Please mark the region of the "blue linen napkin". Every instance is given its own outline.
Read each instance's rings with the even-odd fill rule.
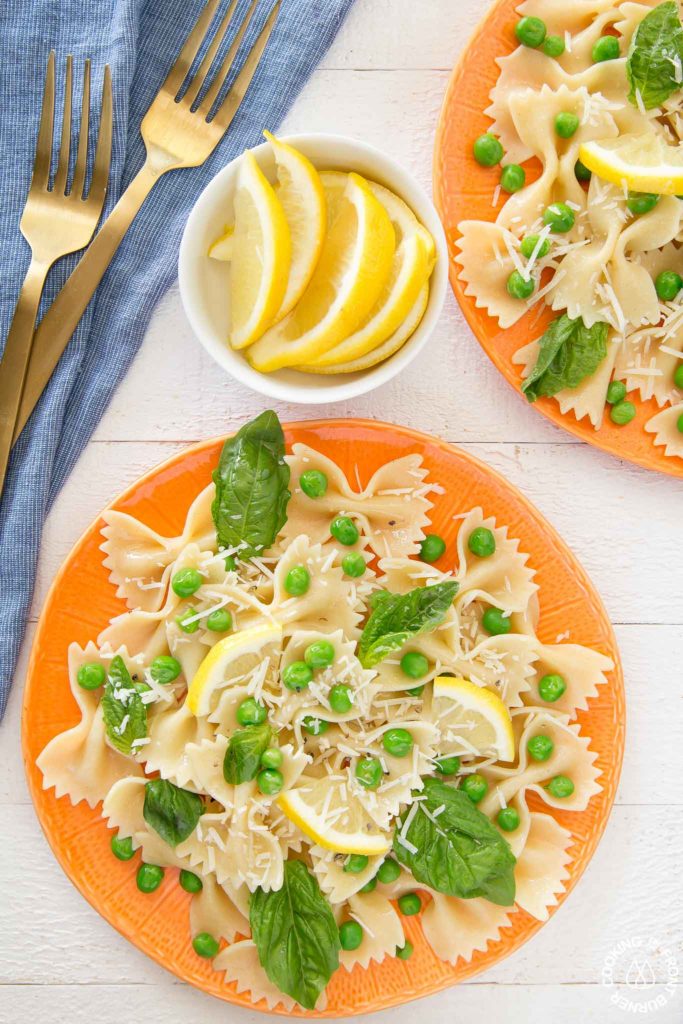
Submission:
[[[333,39],[353,0],[283,0],[277,24],[246,98],[222,143],[203,167],[173,171],[160,180],[131,227],[14,450],[0,510],[0,720],[4,712],[33,588],[38,549],[45,516],[130,364],[144,336],[153,308],[174,280],[180,238],[190,208],[207,182],[241,151],[260,142],[263,127],[275,130]],[[144,147],[139,134],[139,124],[202,7],[204,0],[31,0],[5,0],[0,11],[0,173],[0,338],[5,339],[30,252],[19,232],[19,222],[30,180],[48,50],[55,48],[58,62],[57,94],[61,98],[65,55],[74,54],[75,110],[80,110],[79,75],[86,57],[92,57],[94,77],[92,96],[98,101],[104,63],[111,65],[114,91],[114,135],[110,187],[105,215],[144,161]],[[51,273],[42,309],[63,283],[79,257],[64,258]],[[245,42],[254,37],[270,9],[272,0],[262,0],[255,24]],[[242,0],[237,15],[244,13],[247,0]]]

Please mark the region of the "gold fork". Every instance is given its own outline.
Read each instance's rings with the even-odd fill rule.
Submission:
[[[146,160],[103,224],[92,244],[59,293],[38,328],[14,435],[15,440],[23,428],[124,235],[150,191],[163,174],[177,168],[199,166],[209,157],[229,127],[248,89],[274,26],[282,1],[277,0],[228,92],[209,121],[209,116],[230,73],[240,45],[260,1],[252,0],[226,55],[209,84],[209,72],[228,31],[238,0],[232,0],[222,19],[204,56],[180,98],[179,93],[202,46],[209,37],[211,25],[222,0],[208,0],[142,122],[141,132],[146,148]]]
[[[85,247],[91,238],[101,214],[109,175],[112,137],[112,98],[110,70],[105,67],[100,124],[95,160],[87,197],[84,193],[88,152],[90,94],[90,61],[85,61],[79,137],[71,189],[66,193],[71,149],[72,55],[67,56],[62,126],[58,161],[52,188],[49,187],[53,140],[55,89],[55,54],[52,50],[48,60],[32,180],[19,228],[31,248],[31,261],[21,290],[0,363],[0,493],[3,486],[16,420],[28,367],[37,312],[47,273],[56,259]]]

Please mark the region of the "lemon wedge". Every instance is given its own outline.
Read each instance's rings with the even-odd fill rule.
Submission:
[[[683,147],[668,144],[662,137],[652,134],[643,135],[624,135],[615,139],[588,141],[580,146],[579,159],[592,171],[605,180],[619,186],[625,185],[632,191],[679,195],[683,193]]]
[[[362,357],[343,363],[331,365],[310,364],[297,368],[301,371],[320,374],[339,374],[356,372],[365,370],[386,360],[401,348],[412,335],[419,325],[425,312],[429,299],[429,286],[426,282],[422,288],[415,304],[406,318],[396,332],[384,342]]]
[[[461,677],[440,676],[435,679],[433,686],[434,708],[442,735],[452,734],[455,741],[463,740],[463,747],[478,755],[488,755],[494,752],[499,760],[511,762],[515,755],[515,743],[510,714],[506,706],[496,693]]]
[[[272,187],[259,167],[253,153],[246,151],[238,169],[234,200],[235,220],[230,281],[231,317],[230,343],[234,349],[242,349],[252,344],[273,321],[282,305],[286,293],[291,263],[291,242],[289,229],[283,209]]]
[[[391,271],[396,244],[394,230],[387,212],[361,176],[351,172],[340,202],[338,215],[328,230],[319,260],[309,285],[296,307],[283,321],[270,329],[247,351],[247,358],[257,370],[268,372],[287,366],[293,366],[316,359],[354,332],[368,316],[378,300]]]
[[[359,801],[349,792],[345,782],[334,781],[328,777],[317,779],[303,776],[296,788],[286,791],[278,798],[277,803],[288,818],[315,843],[325,849],[339,853],[372,856],[385,854],[391,848],[391,838],[380,831],[367,815]],[[341,808],[345,812],[339,815]]]
[[[202,661],[189,686],[186,701],[187,708],[196,716],[208,715],[213,709],[215,695],[234,679],[242,678],[257,667],[267,657],[275,658],[279,656],[282,642],[282,626],[276,623],[269,623],[249,628],[223,638],[213,647]]]
[[[287,288],[282,304],[275,317],[275,321],[279,321],[294,308],[309,284],[321,253],[326,231],[327,211],[324,191],[319,175],[312,163],[301,153],[293,147],[279,140],[268,131],[264,131],[264,135],[271,145],[276,160],[278,183],[276,194],[281,204],[289,227],[291,242],[291,263]]]
[[[230,226],[225,229],[224,234],[211,245],[208,251],[209,257],[218,261],[226,262],[232,260],[234,245],[234,226]]]

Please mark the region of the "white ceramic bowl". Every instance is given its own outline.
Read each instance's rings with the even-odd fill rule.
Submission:
[[[414,360],[431,335],[443,305],[448,281],[448,254],[443,230],[434,206],[414,178],[392,159],[368,144],[340,136],[316,133],[290,136],[285,139],[306,155],[318,169],[353,170],[391,189],[407,203],[436,241],[437,258],[430,282],[429,301],[421,323],[404,346],[384,362],[367,370],[350,374],[328,375],[308,374],[287,368],[265,375],[252,368],[242,353],[231,349],[226,340],[229,328],[229,264],[210,259],[207,254],[210,246],[233,219],[233,195],[239,158],[220,171],[203,191],[188,218],[179,252],[179,287],[185,312],[197,338],[214,359],[233,377],[254,390],[270,397],[292,402],[319,404],[347,399],[363,394],[387,382]],[[270,145],[266,142],[252,151],[269,180],[275,181],[275,165]]]

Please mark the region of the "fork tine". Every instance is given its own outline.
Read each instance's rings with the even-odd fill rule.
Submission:
[[[281,5],[281,0],[277,0],[260,33],[253,45],[239,73],[223,101],[219,107],[213,120],[223,131],[227,130],[235,115],[250,85],[275,24]],[[218,76],[212,88],[217,96],[225,81],[226,74],[217,86],[215,85],[222,76]],[[202,106],[203,108],[208,98],[208,94]]]
[[[40,122],[36,145],[35,159],[31,186],[46,189],[49,182],[49,176],[51,160],[54,114],[55,86],[55,53],[53,49],[49,55],[46,72]]]
[[[238,50],[260,0],[252,0],[249,8],[228,51],[209,88],[197,112],[203,117],[207,118],[232,68]]]
[[[216,55],[225,37],[239,0],[232,0],[220,24],[208,49],[187,90],[184,100],[190,106],[195,102],[205,82]]]
[[[54,190],[58,193],[65,193],[66,185],[69,167],[69,160],[71,137],[72,82],[72,76],[73,60],[72,55],[67,55],[64,91],[64,104],[59,155],[57,168],[54,181]]]
[[[109,173],[112,143],[112,87],[110,66],[105,65],[102,92],[100,123],[94,164],[88,197],[101,202],[106,191]]]
[[[208,0],[196,21],[160,90],[170,92],[173,96],[177,94],[187,74],[203,43],[221,0]]]
[[[90,95],[90,59],[85,60],[83,86],[77,157],[74,172],[71,194],[77,197],[82,198],[88,154]]]

